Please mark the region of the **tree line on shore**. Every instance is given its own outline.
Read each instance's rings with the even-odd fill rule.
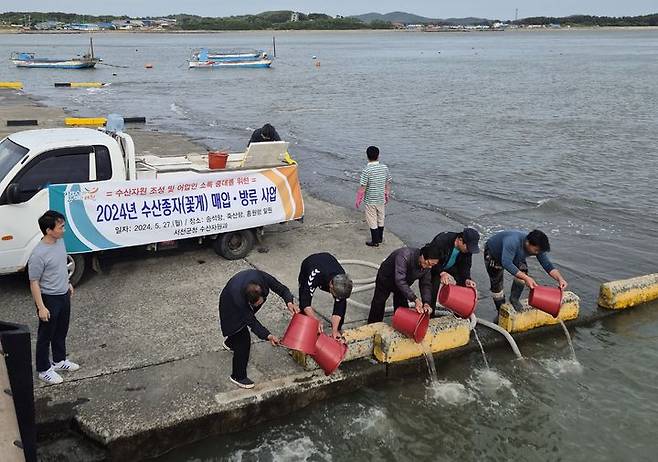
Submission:
[[[253,15],[245,15],[226,17],[206,17],[195,15],[181,14],[164,16],[164,18],[176,20],[176,24],[170,29],[183,30],[265,30],[269,29],[296,30],[312,29],[319,30],[391,29],[395,26],[390,21],[376,20],[367,22],[355,17],[333,17],[320,13],[303,14],[290,11],[271,11]],[[563,17],[533,17],[516,20],[511,23],[519,26],[559,24],[563,26],[658,26],[658,13],[649,15],[616,17],[584,15],[578,15]],[[52,21],[64,23],[108,23],[112,21],[131,19],[127,16],[118,16],[108,15],[96,16],[57,12],[0,12],[0,25],[22,24],[28,27],[41,22]],[[145,17],[144,19],[156,19],[153,17]],[[484,20],[491,23],[495,20]],[[439,25],[441,20],[435,20]]]

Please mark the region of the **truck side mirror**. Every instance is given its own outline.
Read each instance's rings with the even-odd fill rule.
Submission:
[[[19,200],[19,188],[17,183],[11,183],[7,188],[6,193],[7,203],[10,204],[14,204],[18,202]]]

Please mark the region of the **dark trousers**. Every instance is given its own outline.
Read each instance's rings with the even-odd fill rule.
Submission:
[[[52,358],[54,363],[66,360],[66,337],[68,332],[70,319],[70,295],[67,293],[63,295],[49,295],[41,294],[44,304],[50,313],[50,319],[46,322],[39,320],[36,348],[36,366],[37,372],[45,372],[52,366],[49,358],[52,347]]]
[[[232,377],[237,380],[239,380],[247,378],[247,367],[250,355],[251,337],[247,325],[236,333],[227,337],[226,344],[233,350]]]
[[[368,324],[383,321],[385,312],[385,305],[392,291],[393,294],[394,308],[396,309],[400,307],[408,307],[408,302],[407,297],[394,286],[392,286],[378,279],[377,279],[368,319]]]
[[[500,298],[503,298],[503,291],[504,273],[505,271],[501,263],[495,260],[490,254],[489,249],[485,247],[484,256],[485,265],[490,281],[490,289],[493,294],[499,295]],[[527,262],[523,261],[517,265],[520,271],[528,274]]]

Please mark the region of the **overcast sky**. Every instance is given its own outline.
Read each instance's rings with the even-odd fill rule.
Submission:
[[[84,14],[106,14],[138,16],[153,16],[177,13],[187,13],[208,16],[225,16],[257,13],[262,11],[283,9],[304,12],[322,12],[333,15],[339,14],[346,15],[360,14],[373,11],[383,13],[394,11],[404,11],[434,18],[461,17],[469,16],[506,19],[513,18],[515,8],[519,8],[519,17],[540,16],[562,16],[574,14],[587,14],[617,16],[658,13],[658,0],[379,0],[375,1],[355,0],[335,0],[331,1],[311,0],[251,0],[233,1],[211,0],[120,0],[87,2],[76,0],[0,0],[0,11],[55,11],[74,12]]]

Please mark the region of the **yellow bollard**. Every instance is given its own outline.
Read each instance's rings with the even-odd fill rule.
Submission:
[[[576,319],[579,314],[579,306],[580,298],[572,292],[566,291],[563,296],[559,314],[557,318],[531,307],[527,304],[527,300],[522,300],[525,309],[517,312],[510,303],[504,304],[500,310],[498,324],[504,329],[511,333],[527,331],[539,327],[557,324],[560,320],[564,321]]]
[[[21,89],[24,87],[23,86],[22,82],[10,82],[6,81],[8,82],[0,82],[0,89]]]

